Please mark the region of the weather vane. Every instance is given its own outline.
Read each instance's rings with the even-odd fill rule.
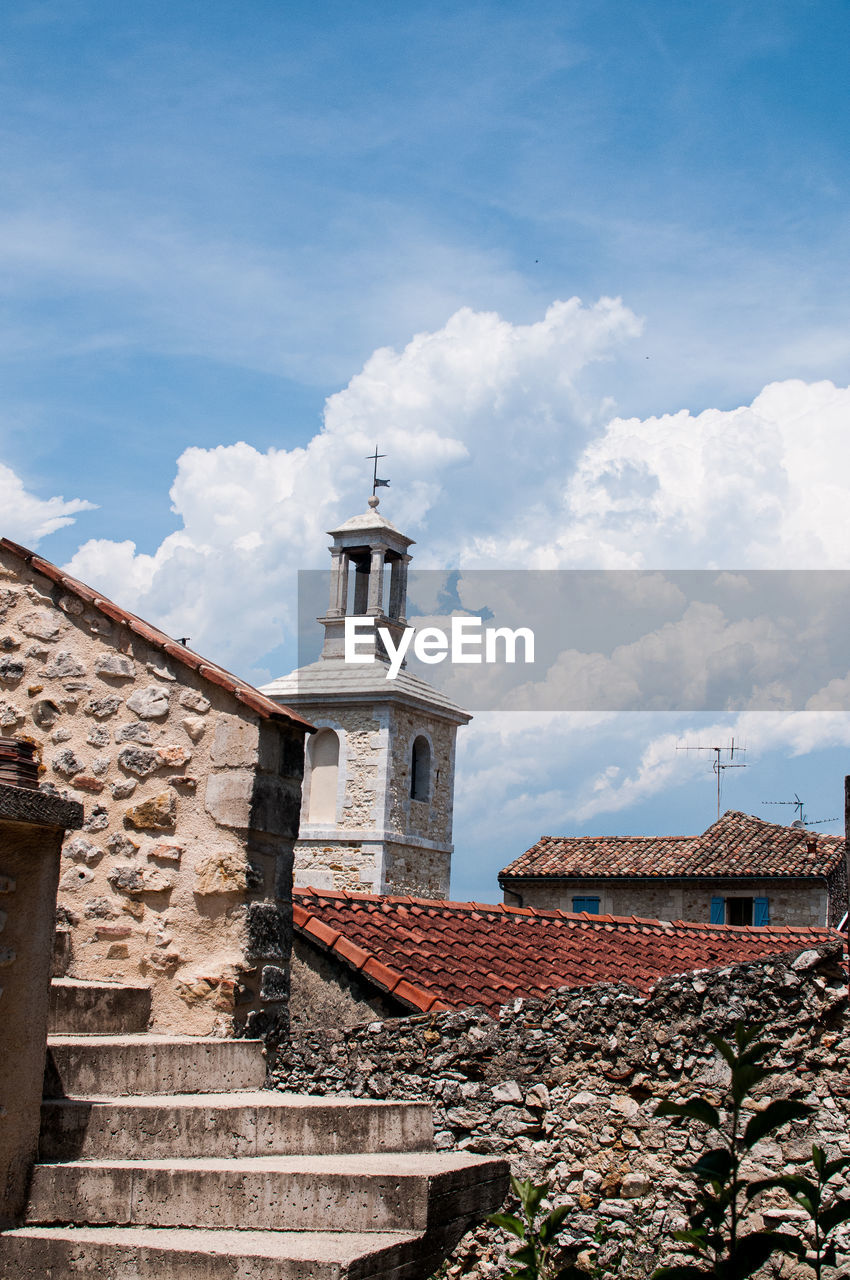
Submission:
[[[377,475],[377,461],[387,456],[379,454],[377,443],[374,455],[369,455],[367,459],[373,461],[373,481],[372,496],[374,499],[377,487],[389,487],[391,482],[387,479],[380,479]]]

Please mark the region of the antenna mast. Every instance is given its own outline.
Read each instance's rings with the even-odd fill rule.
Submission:
[[[717,817],[719,821],[721,806],[721,787],[722,771],[731,768],[743,768],[748,766],[744,763],[734,763],[734,757],[736,753],[744,753],[746,749],[735,744],[734,738],[731,738],[728,746],[706,746],[702,745],[690,746],[677,746],[677,750],[690,751],[710,751],[715,753],[715,758],[712,767],[717,779],[716,789],[717,803]],[[722,752],[728,752],[729,758],[727,762],[722,761]]]
[[[810,820],[804,812],[804,803],[795,792],[795,796],[793,801],[784,800],[782,801],[762,801],[761,803],[765,805],[770,805],[793,806],[797,812],[797,816],[792,825],[807,828],[817,825],[825,825],[841,820],[837,818],[817,820]]]

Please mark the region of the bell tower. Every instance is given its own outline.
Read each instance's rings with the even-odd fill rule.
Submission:
[[[451,861],[456,732],[472,717],[425,681],[402,668],[395,679],[387,679],[387,658],[376,629],[385,626],[397,644],[406,624],[408,566],[412,542],[378,511],[375,483],[366,510],[328,533],[332,540],[329,606],[320,620],[326,634],[320,659],[264,686],[262,693],[299,711],[318,728],[306,743],[305,770],[299,837],[295,847],[295,885],[443,898],[449,895]],[[373,643],[375,662],[346,663],[344,647],[345,621],[352,616],[374,620],[374,632],[363,631],[357,642],[361,654]]]
[[[375,620],[375,652],[377,657],[387,659],[377,636],[377,626],[388,628],[396,644],[406,625],[406,604],[408,565],[411,559],[407,549],[414,543],[377,512],[379,500],[374,494],[369,499],[369,512],[346,521],[339,529],[332,530],[330,596],[328,612],[319,620],[326,631],[322,657],[328,659],[344,657],[344,629],[346,616],[370,617]],[[361,651],[367,651],[364,637],[360,645]]]

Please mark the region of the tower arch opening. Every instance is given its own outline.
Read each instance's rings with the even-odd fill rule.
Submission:
[[[340,744],[338,734],[331,728],[321,728],[309,743],[308,760],[310,771],[310,781],[308,821],[312,823],[335,824],[337,801]]]
[[[410,797],[415,800],[425,802],[430,801],[431,791],[431,747],[427,738],[423,735],[418,735],[412,745],[410,771]]]

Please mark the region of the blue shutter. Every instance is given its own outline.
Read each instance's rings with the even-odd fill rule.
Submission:
[[[710,916],[710,922],[713,924],[725,924],[725,899],[721,897],[712,897],[711,901]]]
[[[766,927],[769,923],[769,903],[767,897],[754,897],[753,925],[757,927]]]
[[[577,896],[572,898],[572,909],[574,913],[585,912],[591,914],[599,914],[600,898],[595,896]]]

